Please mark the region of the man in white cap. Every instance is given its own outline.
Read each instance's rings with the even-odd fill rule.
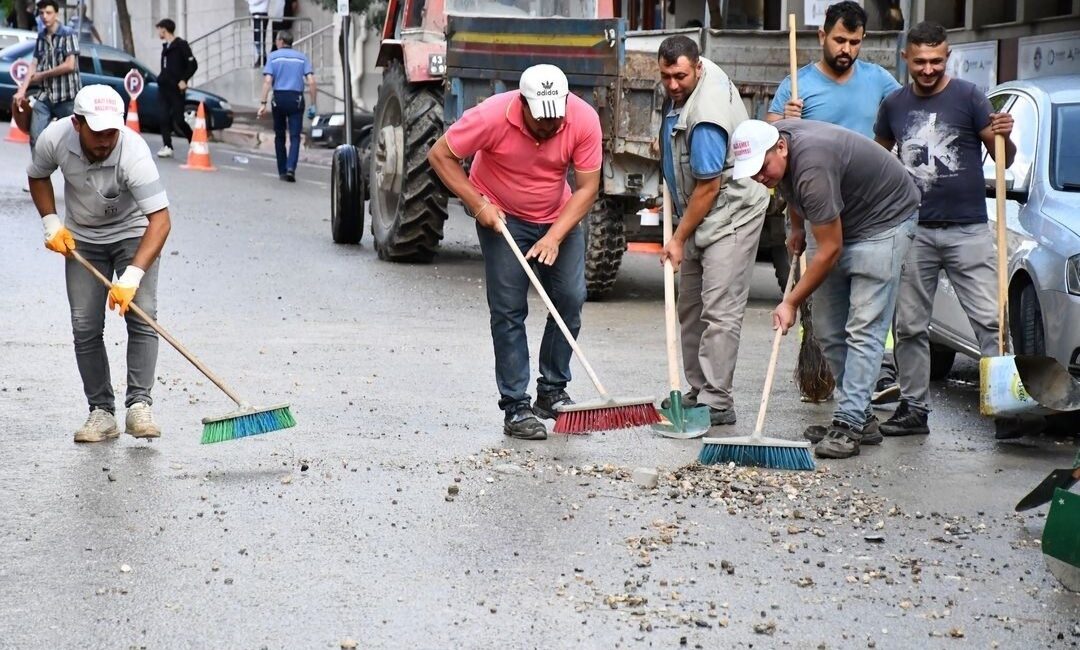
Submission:
[[[150,391],[153,387],[158,346],[157,334],[135,314],[127,314],[132,301],[153,317],[156,313],[157,260],[170,230],[168,200],[146,141],[125,126],[123,101],[117,92],[106,85],[83,86],[74,99],[74,116],[51,123],[39,136],[28,171],[30,194],[42,218],[46,248],[66,256],[66,281],[73,329],[76,358],[90,412],[87,422],[74,434],[75,442],[97,442],[118,436],[108,357],[103,339],[105,304],[126,316],[128,334],[127,361],[126,432],[137,438],[156,438],[162,432],[152,419]],[[59,219],[50,175],[59,167],[65,179],[65,220]],[[106,277],[120,276],[109,290],[69,254],[75,249]]]
[[[791,207],[791,232],[788,243],[792,254],[804,252],[806,235],[804,223],[808,223],[819,248],[803,276],[773,314],[774,327],[786,332],[795,322],[798,307],[814,293],[813,325],[838,386],[837,403],[830,426],[810,426],[803,435],[817,444],[815,455],[826,458],[845,458],[859,454],[860,444],[881,444],[881,431],[866,426],[871,421],[870,402],[884,350],[884,340],[892,319],[902,265],[913,236],[920,198],[919,191],[901,162],[875,142],[849,130],[826,123],[792,119],[769,123],[748,119],[735,129],[732,146],[736,159],[733,178],[749,178],[779,191]]]
[[[504,433],[517,439],[542,440],[548,435],[541,418],[555,419],[557,407],[573,403],[567,394],[572,350],[549,315],[541,344],[536,403],[532,404],[528,391],[530,365],[525,323],[530,282],[500,232],[506,227],[527,259],[536,260],[536,272],[571,332],[576,336],[581,324],[581,309],[586,297],[584,270],[585,239],[579,223],[592,207],[599,189],[602,160],[602,133],[598,113],[581,98],[570,93],[565,75],[557,66],[540,64],[523,71],[518,90],[493,95],[465,112],[429,150],[428,160],[447,188],[460,198],[466,209],[476,218],[478,236],[485,263],[486,286],[496,367],[496,381],[500,394],[499,407],[505,412]],[[576,188],[572,190],[566,179],[568,171],[573,168]],[[460,162],[473,156],[468,177]]]

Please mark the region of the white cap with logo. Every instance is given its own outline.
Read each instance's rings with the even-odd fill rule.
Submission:
[[[779,140],[779,131],[771,124],[758,120],[746,120],[738,125],[735,129],[732,136],[732,149],[735,155],[735,161],[731,177],[736,180],[756,175],[763,167],[766,154]]]
[[[123,127],[125,123],[124,114],[124,103],[119,94],[110,86],[99,84],[83,86],[74,99],[74,114],[83,116],[90,129],[96,132]]]
[[[539,64],[528,68],[522,73],[519,84],[520,93],[526,98],[533,117],[537,119],[551,119],[564,117],[566,112],[566,99],[569,93],[568,82],[564,73],[556,66],[548,64]]]

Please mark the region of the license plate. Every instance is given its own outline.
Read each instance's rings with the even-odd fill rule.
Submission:
[[[312,129],[312,136],[313,138],[317,138],[322,137],[323,133],[323,129],[319,128],[315,128],[317,129]]]

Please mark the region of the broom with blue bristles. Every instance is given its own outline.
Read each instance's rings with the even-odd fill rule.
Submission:
[[[202,421],[204,425],[202,444],[226,441],[292,427],[296,425],[288,404],[280,404],[263,408],[255,408],[243,400],[178,341],[174,338],[133,301],[128,307],[133,311],[232,400],[237,404],[239,410],[221,416],[204,418]],[[73,250],[69,254],[108,287],[112,288],[112,282],[108,279],[77,252]]]
[[[771,392],[783,331],[777,327],[774,339],[759,411],[754,431],[750,436],[722,438],[703,438],[704,445],[699,455],[699,463],[706,465],[733,463],[740,466],[760,467],[774,469],[813,470],[815,466],[808,442],[769,438],[762,435],[769,397]],[[792,290],[798,255],[792,261],[784,294],[785,300]]]

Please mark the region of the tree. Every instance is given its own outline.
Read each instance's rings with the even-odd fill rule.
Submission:
[[[131,26],[131,17],[128,9],[127,0],[116,0],[116,5],[122,40],[123,48],[127,53],[133,56],[135,55],[135,49]]]

